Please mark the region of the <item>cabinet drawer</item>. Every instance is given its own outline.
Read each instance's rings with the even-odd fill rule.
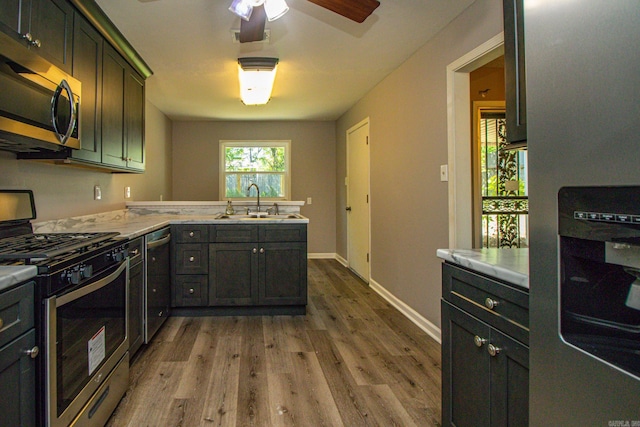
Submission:
[[[176,274],[207,274],[208,268],[208,248],[206,244],[176,244],[175,260]]]
[[[175,237],[177,243],[206,243],[208,240],[208,225],[179,225],[173,227],[172,233]]]
[[[247,225],[229,224],[227,225],[212,225],[209,230],[210,242],[215,243],[246,243],[258,241],[258,225]]]
[[[472,314],[492,326],[528,345],[529,325],[528,300],[528,293],[519,290],[507,284],[499,282],[488,277],[445,263],[442,270],[443,284],[442,292],[444,299]]]
[[[274,224],[272,225],[264,225],[260,227],[259,234],[259,241],[264,242],[307,242],[307,229],[306,225],[292,224]]]
[[[6,344],[34,326],[34,295],[33,282],[29,282],[25,284],[0,294],[0,347]]]
[[[128,252],[129,256],[130,264],[132,266],[142,261],[143,249],[143,238],[139,237],[129,242]]]
[[[190,306],[206,306],[208,302],[208,275],[183,275],[176,277],[175,281],[174,296],[175,306],[181,307]]]

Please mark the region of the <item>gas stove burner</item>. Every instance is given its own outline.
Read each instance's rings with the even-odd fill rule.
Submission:
[[[67,254],[79,253],[87,251],[97,246],[102,242],[112,239],[120,233],[113,232],[104,232],[100,233],[58,233],[36,234],[26,234],[7,238],[0,240],[0,260],[24,260],[28,263],[33,263],[38,261],[52,258]]]

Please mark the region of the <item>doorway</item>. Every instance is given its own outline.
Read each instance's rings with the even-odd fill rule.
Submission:
[[[369,132],[369,120],[368,118],[347,130],[347,227],[348,267],[368,284],[370,277],[370,208],[370,197],[369,188],[370,173]]]
[[[447,66],[447,97],[448,109],[447,113],[448,139],[448,160],[449,180],[448,184],[449,240],[449,248],[473,248],[474,232],[473,182],[472,171],[469,166],[472,162],[472,151],[470,147],[472,139],[472,106],[470,96],[470,73],[504,54],[504,34],[500,33]]]

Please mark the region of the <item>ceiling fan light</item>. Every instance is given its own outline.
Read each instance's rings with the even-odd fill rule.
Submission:
[[[239,58],[238,61],[239,67],[238,67],[240,86],[240,98],[245,105],[261,105],[266,104],[270,100],[277,69],[278,58]]]
[[[238,16],[246,21],[249,21],[253,10],[253,6],[251,4],[251,0],[234,0],[229,8],[229,10]]]
[[[264,3],[265,12],[269,21],[273,21],[281,17],[288,12],[289,8],[285,0],[266,0]]]

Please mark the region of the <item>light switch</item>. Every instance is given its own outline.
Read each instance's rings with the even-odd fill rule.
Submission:
[[[124,195],[125,199],[130,199],[131,197],[131,188],[130,186],[126,186],[124,190]]]
[[[101,189],[99,185],[95,185],[94,188],[94,200],[101,200]]]
[[[447,180],[448,182],[448,165],[445,164],[440,166],[440,181],[446,182]]]
[[[307,199],[307,205],[311,205],[312,203],[312,199],[313,198],[309,197]]]

